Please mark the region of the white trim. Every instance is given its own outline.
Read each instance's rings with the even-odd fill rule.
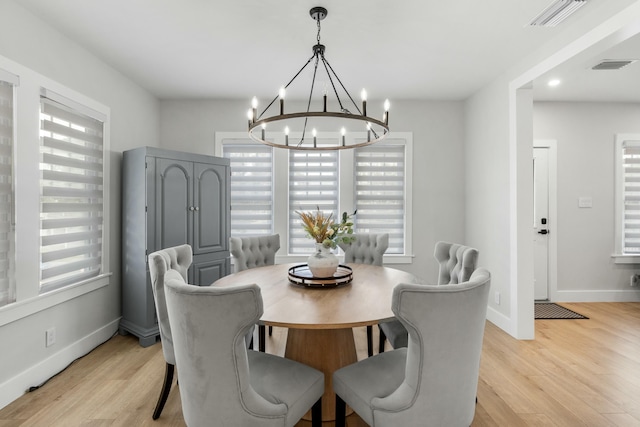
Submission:
[[[280,234],[282,247],[281,251],[283,255],[276,256],[276,263],[306,262],[306,256],[288,255],[289,229],[288,223],[289,217],[288,206],[289,198],[288,149],[273,149],[273,176],[274,218],[273,222],[274,232]],[[404,254],[394,255],[385,255],[384,260],[385,265],[402,264],[412,264],[414,257],[412,244],[413,180],[413,132],[388,132],[388,141],[392,144],[402,144],[405,148],[405,231]],[[340,199],[339,204],[339,210],[352,212],[355,207],[355,197],[349,196],[353,191],[353,150],[340,150],[338,159]],[[233,140],[238,143],[245,140],[249,143],[254,143],[245,132],[215,132],[214,155],[222,156],[223,140]],[[280,144],[284,144],[284,132],[270,132],[269,137]],[[340,138],[340,132],[318,132],[318,138]],[[352,132],[345,137],[349,140],[367,137],[365,132]],[[302,134],[291,133],[290,140],[298,139]],[[391,142],[395,139],[405,141],[401,142]],[[284,168],[288,173],[279,173]]]
[[[489,306],[487,309],[487,314],[486,319],[507,333],[513,336],[515,335],[514,324],[511,319],[493,308]]]
[[[397,264],[412,264],[415,257],[415,255],[383,255],[383,263],[385,266],[389,266]],[[298,255],[276,255],[275,262],[276,264],[295,263],[303,263],[307,261],[308,256]],[[341,262],[345,261],[342,253],[337,255]],[[232,256],[232,266],[234,263],[234,259]]]
[[[640,264],[640,255],[617,254],[615,253],[610,256],[613,258],[615,264],[627,264],[625,265],[634,264]]]
[[[99,276],[86,281],[38,295],[28,299],[16,302],[0,307],[0,327],[65,302],[109,285],[112,274],[108,273]]]
[[[616,134],[614,141],[614,175],[615,179],[614,208],[614,253],[612,256],[616,264],[631,264],[640,259],[640,255],[627,254],[623,253],[624,241],[623,237],[624,233],[624,181],[623,150],[623,146],[626,141],[640,141],[640,134]]]
[[[110,164],[111,153],[110,146],[110,108],[95,100],[13,61],[0,55],[0,68],[18,78],[20,85],[16,87],[15,131],[14,159],[19,166],[14,171],[15,204],[16,220],[16,259],[20,260],[16,265],[16,301],[0,308],[0,326],[7,324],[108,285],[111,279],[110,264],[111,213],[110,196],[111,171]],[[103,137],[103,238],[102,275],[57,291],[40,294],[39,279],[39,206],[40,182],[33,176],[39,176],[39,145],[38,141],[40,97],[44,90],[47,95],[53,93],[84,106],[85,112],[88,108],[94,117],[98,112],[104,122]]]
[[[109,110],[105,106],[100,109],[95,109],[87,105],[89,103],[93,103],[85,97],[82,97],[86,102],[74,100],[79,94],[74,94],[72,98],[56,92],[45,87],[41,87],[40,91],[42,97],[49,99],[74,110],[84,115],[105,123],[109,114],[102,110]]]
[[[95,348],[107,340],[116,333],[120,319],[119,318],[114,320],[97,330],[75,342],[26,370],[14,376],[0,385],[0,409],[22,396],[29,387],[36,386],[42,383],[64,369],[72,362],[76,359],[89,353]]]
[[[557,283],[558,237],[558,230],[557,195],[557,140],[534,140],[533,148],[549,148],[549,153],[548,164],[549,184],[548,203],[549,215],[552,221],[550,225],[551,230],[548,241],[549,245],[548,250],[548,281],[549,298],[552,302],[557,300]]]
[[[13,85],[14,86],[19,86],[20,79],[18,75],[15,74],[0,68],[0,80],[7,82]]]
[[[558,291],[558,301],[567,302],[640,302],[640,290],[634,289],[630,290],[592,290],[566,291]]]

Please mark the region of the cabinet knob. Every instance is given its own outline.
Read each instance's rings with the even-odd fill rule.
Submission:
[[[189,209],[190,211],[194,211],[196,209],[192,206],[190,206]]]
[[[199,211],[199,207],[195,207],[195,211]]]

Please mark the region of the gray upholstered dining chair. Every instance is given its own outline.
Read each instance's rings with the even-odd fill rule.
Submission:
[[[264,236],[246,237],[239,238],[235,237],[230,237],[230,251],[234,258],[235,272],[243,271],[247,269],[275,264],[275,255],[280,247],[280,238],[278,234]],[[259,350],[264,352],[266,338],[264,324],[259,323],[258,327],[259,335]],[[272,336],[272,326],[269,326],[269,335]]]
[[[437,284],[442,285],[453,284],[468,281],[471,275],[476,268],[478,259],[478,250],[474,248],[454,243],[440,241],[435,244],[434,256],[439,265],[438,279]],[[379,353],[384,352],[385,340],[388,340],[393,348],[407,347],[408,335],[406,330],[402,323],[396,320],[379,324],[380,333],[379,338]]]
[[[411,284],[399,284],[394,289],[392,300],[392,309],[396,317],[408,331],[408,347],[381,353],[335,371],[333,375],[333,387],[336,394],[336,427],[345,427],[345,402],[371,427],[395,426],[470,426],[474,417],[479,369],[490,284],[490,274],[484,267],[476,270],[468,281],[447,286]]]
[[[385,233],[383,234],[372,234],[358,233],[353,236],[354,240],[349,243],[339,243],[340,248],[345,252],[344,263],[357,263],[381,266],[383,265],[383,256],[387,249],[389,244],[389,235]],[[367,346],[368,356],[373,356],[373,335],[372,326],[368,325],[366,330],[367,332]]]
[[[184,419],[190,427],[218,425],[233,426],[266,426],[293,427],[308,410],[312,410],[312,426],[321,427],[321,402],[324,391],[324,373],[305,365],[276,355],[246,349],[244,336],[263,314],[263,303],[260,288],[254,284],[225,287],[204,287],[188,286],[178,272],[171,270],[166,273],[165,290],[169,319],[172,327],[177,368],[180,375],[180,390]]]
[[[173,380],[175,365],[175,358],[172,335],[167,313],[164,286],[164,281],[166,272],[171,269],[177,271],[183,278],[186,282],[188,269],[192,263],[192,249],[190,245],[185,244],[183,245],[169,248],[155,252],[149,255],[148,260],[151,283],[154,299],[163,354],[166,362],[164,380],[160,395],[152,416],[154,420],[158,419],[163,409],[169,394]]]
[[[168,319],[164,286],[166,271],[175,270],[186,280],[193,258],[191,245],[185,244],[168,248],[151,253],[148,258],[148,262],[151,282],[163,354],[166,363],[164,380],[160,395],[152,416],[154,420],[159,419],[171,389],[175,368],[175,358],[171,326]],[[245,338],[248,346],[253,333],[249,333]]]

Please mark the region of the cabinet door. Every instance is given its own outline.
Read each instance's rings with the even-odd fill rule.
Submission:
[[[156,173],[155,210],[155,237],[156,247],[152,250],[157,250],[187,243],[191,244],[191,238],[193,231],[193,215],[194,209],[192,189],[193,185],[193,167],[191,162],[181,161],[162,158],[156,158]]]
[[[228,250],[228,238],[229,204],[226,199],[228,194],[227,187],[229,169],[225,166],[200,163],[194,163],[194,203],[195,207],[194,218],[194,230],[193,249],[194,255]]]
[[[201,286],[208,286],[217,280],[229,274],[230,266],[230,260],[225,252],[220,252],[198,256],[194,256],[193,263],[193,276],[190,283]]]

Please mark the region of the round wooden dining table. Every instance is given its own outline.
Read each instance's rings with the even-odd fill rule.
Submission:
[[[272,266],[253,268],[226,276],[214,282],[212,286],[226,286],[255,283],[261,288],[264,310],[261,321],[268,325],[288,328],[285,356],[315,368],[325,373],[325,391],[322,404],[323,421],[335,419],[335,396],[332,386],[332,373],[343,366],[358,362],[352,328],[376,324],[394,317],[391,308],[393,288],[399,283],[422,283],[419,278],[407,272],[387,267],[359,264],[345,264],[352,269],[352,283],[335,287],[313,288],[290,283],[288,273],[289,269],[298,264],[277,264]]]

